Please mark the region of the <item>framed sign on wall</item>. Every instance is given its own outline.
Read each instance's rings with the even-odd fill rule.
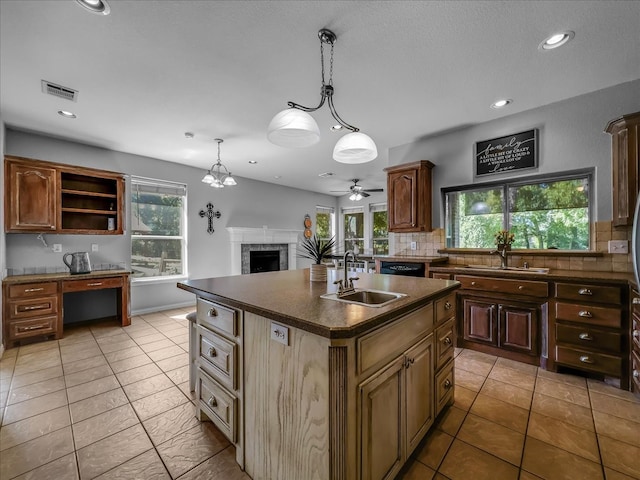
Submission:
[[[475,166],[476,176],[500,173],[515,170],[537,168],[538,164],[538,135],[537,129],[533,129],[527,131],[475,143]]]

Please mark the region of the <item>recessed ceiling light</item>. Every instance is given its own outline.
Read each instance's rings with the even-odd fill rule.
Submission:
[[[279,179],[282,177],[280,175],[276,175],[275,174],[274,179]]]
[[[107,0],[76,0],[76,2],[84,8],[93,13],[104,15],[108,15],[110,12],[110,8],[106,1]]]
[[[502,108],[506,106],[507,105],[512,103],[512,100],[508,99],[501,99],[491,104],[491,108],[496,109]]]
[[[334,175],[334,173],[332,172],[323,172],[325,173],[321,173],[317,176],[324,178],[329,177]]]
[[[571,31],[567,31],[558,33],[551,36],[544,40],[539,46],[539,50],[551,50],[559,47],[565,44],[575,37],[575,32]]]
[[[252,164],[256,164],[259,163],[255,160],[251,160],[247,163]]]
[[[67,111],[63,110],[59,110],[57,113],[62,116],[66,118],[76,118],[76,116],[74,113]]]

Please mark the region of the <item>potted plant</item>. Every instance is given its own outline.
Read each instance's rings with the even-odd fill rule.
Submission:
[[[498,250],[504,250],[511,251],[511,246],[514,241],[515,235],[507,230],[501,230],[495,234],[495,243]]]
[[[326,241],[321,240],[315,235],[303,238],[299,245],[297,255],[301,258],[306,258],[312,260],[313,262],[310,269],[310,281],[327,281],[327,267],[322,262],[325,257],[331,253],[335,245],[335,236]]]

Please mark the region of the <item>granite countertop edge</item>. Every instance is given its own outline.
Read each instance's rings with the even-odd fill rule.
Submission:
[[[77,274],[71,274],[67,272],[33,274],[17,275],[6,276],[2,281],[5,284],[14,284],[63,280],[77,280],[95,278],[101,278],[124,275],[130,275],[132,272],[128,270],[102,270],[98,271],[93,271],[89,273]]]

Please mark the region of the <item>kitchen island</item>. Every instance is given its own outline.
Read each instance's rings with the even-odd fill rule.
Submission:
[[[453,330],[455,323],[455,291],[460,285],[454,281],[360,273],[355,287],[406,294],[383,307],[362,306],[320,297],[337,289],[333,282],[342,276],[342,271],[329,271],[328,283],[309,282],[309,269],[185,281],[177,286],[197,295],[197,336],[195,356],[197,415],[211,419],[236,446],[236,460],[253,479],[393,479],[427,431],[440,411],[453,401]]]

